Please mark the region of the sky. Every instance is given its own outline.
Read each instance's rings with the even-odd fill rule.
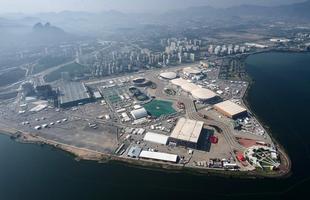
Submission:
[[[175,9],[179,9],[196,6],[208,5],[216,7],[226,7],[244,4],[269,5],[271,6],[276,5],[298,2],[305,0],[0,0],[0,13],[9,13],[13,12],[28,13],[51,12],[58,12],[66,10],[77,11],[84,11],[97,12],[107,10],[117,10],[123,12],[162,12]]]

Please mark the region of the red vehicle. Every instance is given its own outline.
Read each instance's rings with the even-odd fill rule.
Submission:
[[[214,136],[211,136],[210,138],[210,142],[213,144],[217,144],[218,142],[218,137]]]

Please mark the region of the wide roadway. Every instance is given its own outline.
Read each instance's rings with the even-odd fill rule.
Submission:
[[[150,73],[151,74],[147,74],[147,78],[157,84],[157,87],[155,93],[155,97],[175,101],[179,101],[183,103],[184,103],[187,117],[190,119],[194,120],[203,121],[206,125],[211,126],[215,126],[221,129],[223,135],[225,139],[229,145],[231,150],[231,152],[234,156],[234,150],[240,151],[242,152],[246,149],[238,143],[234,137],[232,128],[223,123],[213,120],[207,119],[201,116],[197,110],[193,98],[192,100],[190,96],[187,97],[183,95],[177,96],[168,96],[163,92],[165,87],[168,85],[163,81],[158,79],[158,74]]]

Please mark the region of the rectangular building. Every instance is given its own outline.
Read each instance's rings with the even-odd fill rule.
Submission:
[[[95,99],[101,99],[102,97],[101,93],[99,91],[95,91],[93,94]]]
[[[143,149],[137,146],[134,146],[130,148],[127,154],[128,157],[134,158],[138,158],[140,154],[140,153],[142,150]]]
[[[243,117],[247,115],[247,110],[244,108],[233,102],[229,100],[222,102],[214,105],[214,109],[221,113],[222,114],[230,118],[235,119],[241,117]]]
[[[154,133],[150,132],[147,132],[145,135],[145,136],[143,140],[146,141],[154,143],[166,145],[168,141],[168,139],[169,137],[165,135],[161,134]]]
[[[176,145],[180,145],[193,148],[197,148],[197,146],[203,127],[204,123],[201,121],[192,120],[183,118],[180,118],[171,134],[169,138],[169,142],[172,142],[178,144]]]
[[[176,163],[178,160],[178,155],[165,153],[161,152],[157,152],[147,151],[143,150],[140,154],[140,158],[156,160],[168,162],[171,162]]]
[[[61,86],[59,88],[59,103],[61,107],[67,107],[76,106],[80,103],[87,103],[91,101],[91,97],[88,91],[88,90],[84,84],[79,82],[63,82]]]

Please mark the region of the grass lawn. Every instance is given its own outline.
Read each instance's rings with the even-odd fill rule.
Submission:
[[[77,63],[72,63],[74,64],[69,64],[62,67],[57,70],[52,72],[43,78],[48,82],[50,82],[55,81],[61,79],[61,76],[62,72],[68,72],[71,78],[79,76],[82,76],[87,73],[90,73],[90,70],[86,67]]]
[[[52,67],[62,64],[71,60],[71,58],[65,57],[59,56],[61,57],[55,57],[47,56],[39,60],[37,65],[35,66],[34,67],[33,74],[35,74],[45,70]]]

